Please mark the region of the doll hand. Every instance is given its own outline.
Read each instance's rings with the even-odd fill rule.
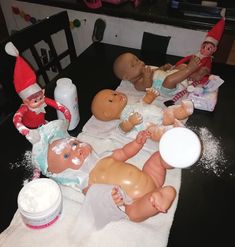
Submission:
[[[151,87],[152,88],[146,88],[146,93],[143,99],[143,101],[147,104],[151,104],[156,98],[156,97],[160,95],[158,91],[155,89]]]
[[[112,194],[112,198],[114,202],[117,206],[123,206],[124,204],[123,198],[121,194],[120,192],[119,194],[119,188],[120,187],[116,186],[112,189],[111,196]]]
[[[152,81],[153,73],[155,71],[152,70],[150,66],[145,66],[143,69],[143,78],[148,80],[151,79]]]
[[[38,143],[36,142],[40,141],[40,137],[41,138],[38,130],[36,129],[30,129],[28,134],[26,136],[27,140],[33,144]]]
[[[142,145],[145,144],[146,140],[150,137],[150,133],[147,131],[140,131],[137,136],[136,139],[136,141],[137,143]]]
[[[128,119],[130,123],[134,126],[139,124],[143,122],[143,118],[141,114],[137,112],[136,112],[132,114],[131,114]]]

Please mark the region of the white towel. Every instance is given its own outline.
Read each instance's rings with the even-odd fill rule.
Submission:
[[[75,246],[84,247],[140,247],[144,246],[149,247],[157,246],[160,247],[166,247],[177,204],[181,181],[181,169],[168,170],[166,178],[165,185],[171,185],[177,190],[177,196],[171,207],[166,214],[161,213],[140,223],[136,223],[132,222],[127,219],[122,219],[118,221],[108,223],[105,227],[97,231],[92,229],[90,235],[81,241],[71,238],[71,234],[78,222],[79,212],[84,199],[82,193],[71,188],[62,186],[63,198],[63,211],[62,215],[56,223],[47,228],[39,230],[33,230],[26,227],[22,221],[18,209],[10,225],[5,231],[0,234],[0,246],[9,247],[15,246],[20,247],[39,247],[43,246],[52,247],[71,247]],[[84,127],[82,133],[77,137],[82,141],[90,143],[98,154],[123,146],[123,144],[131,140],[130,136],[117,134],[117,122],[113,121],[105,123],[97,120],[92,116]],[[137,155],[128,161],[141,169],[144,163],[154,151],[158,150],[158,144],[149,140],[144,149],[140,151]],[[145,93],[136,91],[129,82],[123,81],[117,89],[125,92],[129,98],[129,102],[137,102]],[[160,106],[164,107],[162,102],[166,100],[158,97],[156,103]],[[81,229],[86,226],[80,225]]]

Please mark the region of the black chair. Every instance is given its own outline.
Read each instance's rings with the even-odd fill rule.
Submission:
[[[15,92],[13,85],[13,75],[15,60],[16,59],[6,54],[4,48],[6,43],[10,41],[13,43],[18,50],[21,56],[31,64],[37,76],[39,84],[44,87],[48,84],[64,69],[71,63],[75,61],[77,57],[72,34],[70,28],[70,24],[67,11],[64,11],[39,21],[35,24],[33,24],[19,31],[15,32],[6,39],[0,42],[0,83],[3,87],[4,93],[8,99],[7,108],[12,108],[8,110],[15,111],[19,104],[20,100]],[[62,51],[61,49],[65,47]]]

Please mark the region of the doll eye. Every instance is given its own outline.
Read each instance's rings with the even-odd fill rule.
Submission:
[[[113,103],[112,102],[114,101],[110,99],[109,98],[109,102]]]
[[[64,154],[64,159],[68,159],[69,155],[68,154]]]
[[[73,147],[75,147],[79,144],[77,142],[73,142],[71,145]]]

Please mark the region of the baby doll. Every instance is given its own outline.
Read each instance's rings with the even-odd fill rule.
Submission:
[[[28,140],[32,143],[38,141],[39,137],[36,128],[37,128],[46,123],[45,116],[45,107],[48,105],[64,113],[66,119],[69,123],[71,119],[70,111],[66,107],[51,99],[47,98],[44,94],[45,90],[40,87],[36,82],[36,76],[34,72],[31,67],[27,64],[23,58],[19,56],[17,48],[10,42],[6,44],[5,49],[7,53],[13,56],[17,56],[14,71],[14,84],[16,91],[21,98],[23,103],[14,115],[13,120],[15,126],[22,135],[25,135]]]
[[[145,66],[144,62],[138,59],[134,54],[128,53],[124,53],[119,56],[115,61],[113,67],[114,72],[116,76],[120,79],[129,81],[133,84],[136,89],[140,91],[144,91],[148,88],[152,87],[159,91],[160,95],[167,96],[171,96],[175,94],[179,91],[179,84],[185,80],[194,72],[200,67],[200,59],[197,57],[193,57],[187,66],[181,66],[173,68],[172,70],[171,65],[167,64],[164,66],[156,69],[154,69],[149,66]]]
[[[190,116],[193,112],[193,104],[190,100],[185,101],[180,105],[171,108],[171,110],[163,110],[155,105],[144,104],[141,102],[132,104],[128,104],[127,96],[123,93],[116,91],[108,89],[104,89],[97,93],[93,99],[91,107],[92,112],[94,116],[98,119],[102,121],[110,121],[118,119],[121,121],[119,125],[120,129],[126,133],[127,133],[133,129],[139,130],[145,130],[153,123],[158,125],[165,124],[169,125],[175,123],[175,119],[183,120]]]
[[[174,200],[176,195],[175,189],[171,186],[163,186],[165,179],[167,169],[172,168],[170,164],[165,162],[161,157],[159,152],[154,152],[145,163],[142,170],[133,165],[126,162],[129,159],[137,154],[143,147],[148,137],[148,132],[142,131],[138,134],[134,140],[120,148],[116,149],[110,154],[100,158],[92,149],[90,145],[86,143],[82,143],[74,137],[70,137],[66,131],[61,120],[57,120],[48,124],[49,126],[45,126],[40,127],[41,140],[33,146],[32,154],[33,162],[42,172],[45,175],[65,185],[77,185],[85,194],[93,184],[106,184],[113,185],[113,189],[109,192],[112,193],[112,198],[116,205],[125,207],[125,212],[128,216],[130,220],[138,222],[144,220],[161,212],[166,212],[169,208]],[[118,190],[125,194],[128,199],[128,204],[125,204],[123,197]],[[52,128],[50,126],[56,122],[57,126]],[[186,155],[182,149],[182,156]],[[192,152],[193,156],[197,152]]]

